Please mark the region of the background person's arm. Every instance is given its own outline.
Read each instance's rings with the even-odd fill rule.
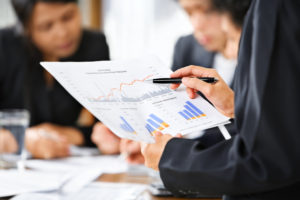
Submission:
[[[96,123],[93,129],[93,132],[91,137],[92,141],[96,144],[101,153],[106,154],[116,154],[120,153],[120,141],[121,139],[113,133],[110,129],[100,122]]]
[[[26,133],[25,142],[26,148],[31,154],[34,158],[44,159],[48,159],[66,157],[70,155],[69,148],[71,143],[68,140],[67,137],[60,132],[58,132],[65,128],[58,127],[60,128],[56,129],[54,125],[50,124],[41,124],[27,129]]]

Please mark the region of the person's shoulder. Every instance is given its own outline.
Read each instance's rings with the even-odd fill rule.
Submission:
[[[83,30],[83,32],[81,44],[79,49],[75,57],[81,61],[87,61],[104,60],[108,60],[109,58],[109,50],[108,45],[106,41],[105,35],[101,32],[99,31],[87,30]]]
[[[3,46],[4,44],[13,42],[13,43],[17,42],[18,38],[19,39],[16,29],[13,27],[6,27],[8,28],[4,28],[0,29],[0,41]]]
[[[15,30],[13,27],[8,27],[4,28],[1,28],[0,30],[0,34],[1,38],[4,37],[10,37],[14,34]]]
[[[197,42],[193,34],[190,34],[182,36],[178,39],[178,42],[188,43],[192,43]]]
[[[83,41],[86,42],[87,42],[92,44],[96,42],[97,43],[106,43],[106,38],[103,32],[98,31],[94,30],[90,30],[84,29],[83,32]]]
[[[193,34],[189,34],[189,35],[182,36],[177,40],[176,47],[177,48],[181,49],[185,51],[190,50],[195,50],[203,52],[206,52],[205,48],[196,40]]]
[[[0,55],[1,53],[2,57],[5,57],[10,54],[12,55],[17,53],[18,52],[23,49],[22,36],[17,30],[15,27],[9,27],[1,29],[0,30]]]

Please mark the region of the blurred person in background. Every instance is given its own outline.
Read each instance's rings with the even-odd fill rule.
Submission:
[[[11,0],[12,4],[18,19],[18,23],[14,26],[0,30],[0,109],[21,109],[25,108],[29,110],[31,115],[31,126],[26,133],[26,147],[33,157],[40,158],[52,158],[69,156],[69,149],[70,145],[93,145],[90,138],[94,121],[93,116],[78,103],[51,75],[40,66],[40,61],[88,61],[109,60],[109,51],[105,37],[102,33],[83,29],[81,22],[81,17],[78,5],[76,0]]]

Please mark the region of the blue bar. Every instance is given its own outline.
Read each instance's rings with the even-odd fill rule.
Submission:
[[[187,120],[189,120],[189,117],[184,114],[183,112],[179,112],[179,114]]]
[[[186,105],[184,107],[196,117],[199,116],[190,106]]]
[[[126,131],[129,132],[131,132],[127,129],[129,128],[124,124],[121,124],[121,128]]]
[[[127,121],[121,116],[122,117],[120,117],[128,128],[129,131],[131,132],[135,132],[135,131]]]
[[[162,120],[153,114],[150,114],[150,117],[157,121],[158,123],[162,124],[163,122],[163,120]]]
[[[189,101],[185,102],[196,111],[199,115],[203,115],[204,113],[193,104]]]
[[[183,112],[191,118],[195,117],[188,111],[187,110],[183,110]]]
[[[154,127],[152,127],[148,124],[146,124],[146,127],[151,134],[154,130],[155,131],[156,130],[152,128]]]
[[[159,125],[152,120],[150,119],[146,120],[153,126],[157,129],[160,128],[160,125]]]

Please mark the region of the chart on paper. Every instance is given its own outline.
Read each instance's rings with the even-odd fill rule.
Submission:
[[[142,58],[142,59],[127,61],[110,61],[67,63],[41,63],[62,85],[66,90],[96,117],[109,127],[114,133],[121,137],[140,141],[153,142],[153,135],[157,132],[168,133],[174,135],[178,133],[187,134],[194,131],[206,129],[222,124],[228,123],[228,118],[222,115],[205,100],[200,97],[193,99],[189,99],[184,88],[180,88],[176,91],[171,90],[168,86],[162,85],[152,84],[149,79],[165,77],[169,77],[171,71],[167,68],[155,57]]]

